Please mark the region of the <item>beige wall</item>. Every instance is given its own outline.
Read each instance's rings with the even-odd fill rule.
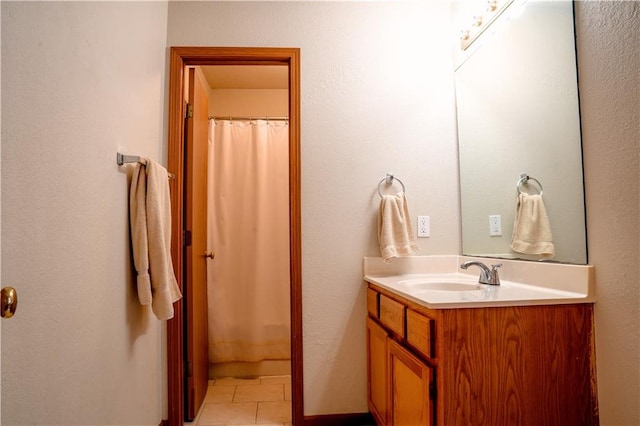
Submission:
[[[441,36],[449,31],[449,7],[447,3],[407,2],[176,2],[169,5],[168,45],[255,46],[301,47],[303,304],[305,415],[366,411],[365,330],[366,305],[361,277],[363,256],[378,254],[376,239],[377,183],[389,172],[393,172],[405,183],[412,214],[431,215],[432,238],[419,240],[423,254],[437,253],[454,254],[459,252],[459,229],[456,150],[451,49]]]
[[[275,117],[284,117],[288,116],[288,90],[284,89],[217,89],[209,91],[209,116],[237,116],[262,117],[266,116]]]
[[[15,317],[2,323],[2,424],[158,425],[163,417],[164,361],[161,324],[137,303],[132,272],[128,219],[128,185],[130,169],[120,170],[115,162],[116,151],[147,156],[163,162],[167,154],[162,131],[165,120],[166,3],[88,2],[2,2],[2,260],[2,285],[12,285],[19,291],[19,308]]]
[[[596,339],[599,400],[602,425],[639,425],[640,421],[640,253],[639,201],[640,81],[640,2],[577,2],[577,33],[578,63],[582,112],[589,260],[595,266],[598,301],[596,305]]]

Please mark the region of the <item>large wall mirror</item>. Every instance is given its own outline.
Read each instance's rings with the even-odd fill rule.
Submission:
[[[458,46],[455,75],[459,147],[462,232],[462,252],[467,255],[533,260],[546,260],[584,265],[587,261],[582,159],[575,48],[573,3],[569,1],[528,1],[524,3],[514,0],[493,23],[491,28],[486,30],[464,51]],[[520,184],[520,191],[537,194],[543,186],[543,197],[556,254],[547,260],[540,255],[519,253],[510,248],[518,198],[517,185],[522,174],[534,178]],[[454,10],[454,16],[460,16],[459,11]]]

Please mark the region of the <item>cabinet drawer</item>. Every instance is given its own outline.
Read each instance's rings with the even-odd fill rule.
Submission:
[[[407,330],[407,342],[417,349],[423,354],[429,358],[433,358],[431,324],[432,320],[412,310],[408,309],[406,314]]]
[[[373,317],[378,319],[378,295],[380,294],[370,288],[367,288],[367,306],[368,314]]]
[[[380,321],[399,336],[404,338],[405,322],[405,307],[404,305],[389,298],[381,294],[379,297],[379,313]]]

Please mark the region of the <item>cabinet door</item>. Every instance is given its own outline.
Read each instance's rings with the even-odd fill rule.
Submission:
[[[388,339],[387,350],[390,387],[388,398],[389,420],[389,426],[428,426],[432,424],[433,412],[429,393],[429,389],[432,378],[432,369],[393,340]]]
[[[370,318],[367,318],[367,367],[368,403],[369,409],[376,419],[378,426],[384,426],[387,422],[387,411],[386,407],[387,401],[387,333],[383,328]]]

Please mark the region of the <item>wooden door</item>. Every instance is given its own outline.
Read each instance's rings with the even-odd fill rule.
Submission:
[[[208,100],[204,86],[194,68],[189,68],[189,103],[186,126],[187,130],[185,148],[185,200],[185,295],[186,307],[185,312],[186,352],[186,417],[190,420],[194,419],[204,399],[208,385],[208,348],[207,261],[205,256],[207,245],[207,168],[208,126]]]
[[[287,65],[289,69],[289,173],[290,191],[289,206],[290,228],[290,253],[292,376],[292,395],[293,423],[298,426],[304,423],[302,324],[302,254],[301,218],[300,87],[300,48],[228,47],[181,46],[170,48],[169,97],[168,141],[168,169],[176,174],[175,187],[172,193],[172,245],[173,265],[184,293],[185,286],[184,275],[186,259],[180,255],[184,221],[186,221],[184,207],[186,203],[183,181],[186,177],[184,167],[185,131],[184,127],[185,67],[190,65],[251,64],[270,64]],[[176,303],[176,317],[167,322],[167,371],[168,423],[172,426],[182,426],[184,419],[184,400],[185,388],[184,348],[186,340],[183,312],[187,304],[186,299]]]
[[[371,412],[375,418],[378,426],[384,426],[387,422],[387,337],[387,333],[383,328],[370,318],[367,318],[367,377],[368,405]]]
[[[392,339],[387,339],[388,371],[389,382],[390,382],[388,399],[389,415],[389,424],[393,426],[428,426],[432,424],[433,414],[429,390],[432,377],[432,369],[417,358]]]

